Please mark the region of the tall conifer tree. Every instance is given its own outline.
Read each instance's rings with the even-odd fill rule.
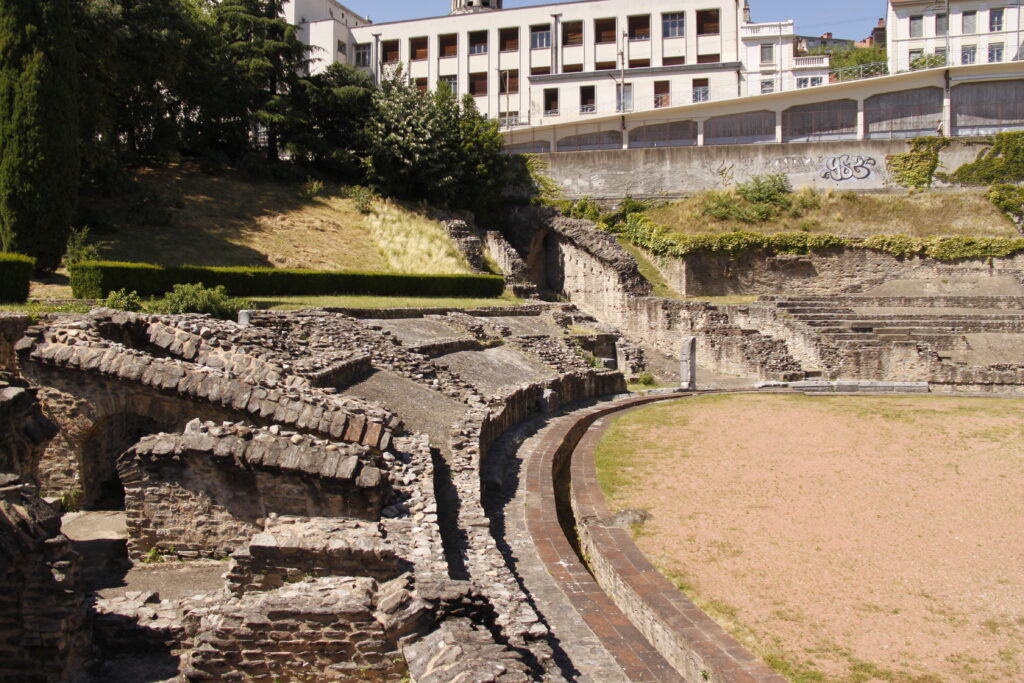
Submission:
[[[1,0],[0,5],[0,250],[15,250],[37,257],[37,268],[45,271],[57,268],[63,253],[77,197],[79,169],[76,54],[68,0]]]

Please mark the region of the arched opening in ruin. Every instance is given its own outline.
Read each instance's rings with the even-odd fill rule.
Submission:
[[[84,442],[81,451],[81,469],[83,500],[83,508],[91,510],[123,510],[125,492],[117,471],[116,462],[118,457],[145,436],[162,431],[168,431],[168,427],[148,416],[129,413],[115,413],[97,422]]]

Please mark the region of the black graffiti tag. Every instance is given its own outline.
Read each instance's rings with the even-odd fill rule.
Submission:
[[[829,157],[825,160],[825,169],[822,174],[823,178],[839,182],[847,180],[862,180],[868,178],[876,164],[875,158],[857,155],[841,155]]]

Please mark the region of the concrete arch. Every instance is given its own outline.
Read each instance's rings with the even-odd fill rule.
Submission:
[[[789,107],[782,112],[782,142],[810,142],[836,140],[857,140],[857,117],[858,105],[855,99],[842,99]]]
[[[629,148],[639,148],[691,146],[697,145],[697,125],[695,121],[678,121],[666,123],[648,125],[634,128],[629,131]]]
[[[131,412],[118,412],[106,416],[96,421],[83,440],[78,454],[83,497],[83,506],[87,509],[121,509],[124,505],[124,489],[119,477],[116,465],[118,457],[131,448],[144,436],[171,429],[172,425],[165,424],[152,417]]]
[[[1005,80],[956,84],[951,90],[952,134],[958,136],[968,136],[991,135],[999,132],[1024,130],[1024,79]]]
[[[926,87],[915,89],[891,92],[874,95],[864,101],[864,113],[868,139],[909,138],[935,134],[943,118],[943,89],[939,87]]]
[[[710,145],[769,143],[776,141],[776,115],[773,111],[763,110],[745,113],[715,117],[707,120],[704,125],[704,145]]]

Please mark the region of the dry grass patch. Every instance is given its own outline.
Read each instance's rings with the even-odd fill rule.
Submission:
[[[386,261],[389,270],[394,272],[416,274],[456,274],[473,272],[465,258],[455,246],[441,223],[430,219],[394,202],[377,200],[374,204],[373,212],[365,218],[374,243]]]
[[[268,181],[250,181],[234,171],[215,176],[203,173],[191,165],[174,165],[167,168],[140,170],[134,191],[109,200],[87,199],[91,212],[106,215],[107,226],[93,225],[92,238],[106,243],[101,250],[103,258],[166,265],[191,264],[198,265],[287,267],[329,270],[384,270],[387,264],[374,245],[369,230],[350,200],[332,194],[306,201],[299,197],[299,184]]]
[[[677,233],[687,234],[731,232],[737,230],[753,230],[765,232],[795,232],[830,233],[850,237],[863,237],[882,234],[905,234],[916,237],[946,236],[999,237],[1020,237],[1018,230],[986,197],[987,190],[969,190],[953,192],[927,192],[908,194],[862,194],[829,190],[819,193],[821,204],[820,208],[807,210],[799,217],[784,216],[772,222],[750,224],[712,219],[701,215],[702,195],[663,205],[646,212],[651,219]]]
[[[670,402],[626,413],[615,420],[597,450],[598,479],[613,509],[644,508],[653,515],[634,540],[656,566],[741,641],[792,681],[939,683],[1024,680],[1024,574],[1017,569],[1024,565],[1024,400],[929,397],[815,397],[763,394],[714,396]]]

